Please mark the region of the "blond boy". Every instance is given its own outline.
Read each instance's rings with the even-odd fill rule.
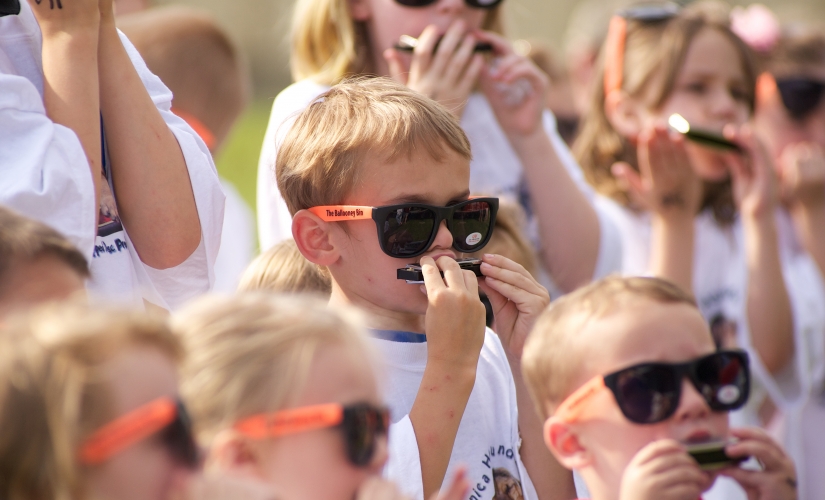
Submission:
[[[747,491],[750,499],[796,499],[796,476],[792,461],[763,431],[751,428],[729,429],[728,412],[746,404],[750,380],[747,355],[741,350],[716,350],[710,331],[693,298],[675,285],[661,279],[609,277],[581,289],[555,302],[539,319],[524,348],[524,377],[544,420],[544,442],[563,465],[581,473],[594,500],[696,499],[712,486],[718,474],[731,477]],[[730,464],[714,471],[702,470],[686,450],[686,445],[726,440],[725,453],[730,457],[755,457],[764,466],[762,471],[745,470]]]
[[[497,485],[511,484],[511,493],[529,498],[563,498],[573,495],[571,475],[558,466],[540,443],[540,422],[535,418],[519,376],[521,346],[535,318],[549,301],[548,293],[522,267],[501,256],[484,255],[481,271],[487,278],[479,280],[471,271],[462,271],[455,260],[461,252],[479,251],[489,239],[497,205],[495,198],[469,198],[469,143],[455,118],[436,102],[386,79],[364,79],[341,83],[317,99],[299,116],[280,147],[275,168],[278,186],[293,216],[292,232],[299,250],[309,261],[328,269],[332,279],[331,304],[353,304],[368,313],[374,341],[387,359],[386,390],[392,413],[389,462],[385,472],[415,498],[429,497],[459,463],[467,464],[471,488],[469,499],[493,499]],[[423,286],[396,279],[397,269],[414,262],[423,266]],[[479,299],[479,287],[491,298],[498,336],[485,328],[484,308]],[[524,469],[534,472],[531,481]],[[515,481],[502,480],[509,474]]]

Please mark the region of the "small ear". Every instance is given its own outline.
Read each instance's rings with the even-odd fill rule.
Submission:
[[[244,476],[252,478],[263,478],[261,458],[260,453],[247,438],[231,429],[224,429],[216,435],[210,447],[205,469],[223,472],[230,472],[236,476]]]
[[[776,81],[770,73],[764,71],[757,79],[755,91],[756,92],[755,101],[757,109],[761,108],[770,103],[777,96],[777,86]]]
[[[642,132],[643,126],[641,115],[641,104],[622,90],[613,90],[606,96],[604,105],[605,109],[605,113],[609,122],[618,133],[623,136],[634,140]]]
[[[369,0],[349,0],[349,5],[351,16],[354,21],[368,21],[371,17],[371,10]]]
[[[292,229],[293,237],[299,250],[307,260],[315,264],[323,266],[329,266],[338,260],[339,254],[331,239],[332,224],[324,221],[307,210],[300,210],[293,216]]]
[[[544,422],[544,437],[545,443],[561,465],[570,470],[580,469],[590,465],[589,453],[582,445],[572,425],[566,423],[555,417],[551,417]]]

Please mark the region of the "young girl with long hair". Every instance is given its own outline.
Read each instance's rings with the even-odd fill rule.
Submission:
[[[776,220],[780,206],[771,158],[747,124],[753,113],[756,66],[748,46],[729,29],[727,13],[704,3],[681,9],[671,3],[626,10],[613,18],[603,52],[598,87],[575,150],[590,182],[605,196],[599,202],[613,213],[623,235],[623,272],[630,274],[651,274],[669,279],[695,294],[702,313],[719,327],[721,348],[733,337],[738,345],[751,352],[756,383],[748,406],[733,419],[738,423],[764,425],[761,415],[774,403],[784,412],[798,411],[809,386],[809,332],[822,332],[822,285],[811,256],[779,239]],[[736,151],[725,151],[690,141],[668,129],[667,123],[673,113],[679,113],[692,127],[716,132],[736,143]],[[722,337],[721,332],[732,329],[736,334]]]
[[[553,283],[564,292],[618,268],[618,236],[606,217],[598,215],[591,204],[592,192],[556,130],[555,118],[543,107],[548,81],[541,71],[526,58],[516,53],[501,33],[501,0],[297,0],[292,28],[291,65],[295,83],[280,94],[274,104],[259,164],[258,189],[259,234],[263,249],[291,236],[291,218],[274,182],[273,169],[279,140],[285,135],[295,114],[344,76],[362,74],[391,77],[445,105],[459,117],[472,145],[471,191],[509,198],[522,204],[528,213],[528,230]],[[412,52],[395,48],[403,36],[417,38]]]

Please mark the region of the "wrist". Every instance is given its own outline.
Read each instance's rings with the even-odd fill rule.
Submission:
[[[539,120],[536,128],[527,132],[511,131],[505,130],[508,139],[517,154],[521,155],[522,153],[548,147],[553,148],[549,138],[541,125],[541,120]]]
[[[71,44],[74,50],[85,48],[89,45],[94,45],[96,50],[99,37],[99,19],[95,18],[84,23],[67,26],[54,23],[40,23],[43,45],[45,49],[48,44],[58,43],[67,44]]]

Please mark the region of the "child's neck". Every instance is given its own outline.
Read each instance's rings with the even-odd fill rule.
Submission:
[[[355,294],[349,293],[340,288],[333,279],[332,289],[329,302],[333,305],[344,305],[354,307],[366,313],[366,326],[373,329],[384,330],[404,331],[418,333],[425,333],[425,316],[421,314],[395,311],[381,307]]]

